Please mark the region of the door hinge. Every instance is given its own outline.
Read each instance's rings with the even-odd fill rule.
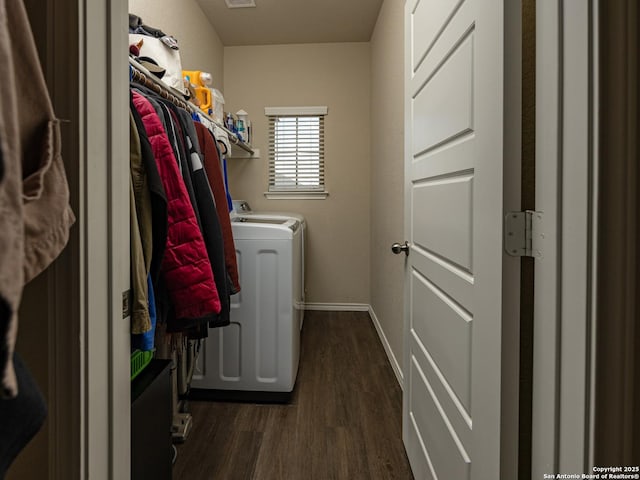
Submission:
[[[122,292],[122,318],[125,319],[131,315],[132,307],[132,289],[127,290]]]
[[[509,212],[505,215],[504,234],[504,244],[505,250],[508,255],[519,257],[525,256],[527,257],[542,258],[543,254],[543,242],[544,238],[543,225],[543,216],[542,212],[528,210],[520,212]]]

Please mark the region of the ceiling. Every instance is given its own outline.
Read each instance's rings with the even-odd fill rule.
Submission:
[[[357,42],[369,42],[383,0],[255,0],[256,8],[239,8],[229,9],[224,0],[196,0],[199,4],[225,46],[307,43]]]

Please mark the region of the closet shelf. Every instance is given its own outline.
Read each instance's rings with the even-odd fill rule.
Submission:
[[[151,89],[166,99],[192,113],[196,113],[207,119],[212,124],[227,133],[230,141],[234,145],[248,153],[252,157],[254,154],[254,150],[250,145],[240,140],[234,133],[202,111],[199,107],[185,99],[183,94],[177,90],[165,84],[151,73],[142,65],[133,58],[129,57],[132,79]]]

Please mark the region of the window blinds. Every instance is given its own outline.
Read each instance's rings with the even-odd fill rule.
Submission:
[[[269,191],[277,192],[324,191],[324,114],[282,114],[269,114]]]

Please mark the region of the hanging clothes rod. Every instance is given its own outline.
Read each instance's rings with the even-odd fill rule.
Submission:
[[[131,69],[133,81],[149,88],[162,97],[191,113],[197,113],[219,128],[227,133],[231,142],[252,155],[255,153],[250,146],[239,140],[236,134],[214,120],[208,115],[204,113],[201,109],[189,101],[184,99],[181,93],[165,84],[151,73],[147,69],[134,59],[129,56],[129,62]]]

